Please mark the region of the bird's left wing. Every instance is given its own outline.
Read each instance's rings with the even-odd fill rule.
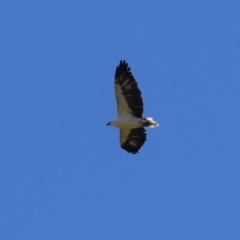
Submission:
[[[117,102],[118,112],[118,116],[131,115],[138,118],[142,118],[143,108],[143,102],[140,89],[139,90],[138,85],[134,77],[131,72],[130,68],[126,62],[124,61],[120,61],[120,64],[117,66],[115,74],[115,93]]]

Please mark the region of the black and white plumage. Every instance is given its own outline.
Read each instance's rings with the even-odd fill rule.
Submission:
[[[115,74],[115,92],[117,103],[118,112],[118,116],[116,120],[109,122],[107,125],[118,127],[120,130],[120,141],[121,147],[125,150],[130,153],[136,154],[143,145],[147,139],[146,131],[143,127],[156,127],[160,125],[151,118],[142,118],[143,110],[144,110],[142,97],[141,92],[135,79],[131,72],[131,70],[126,61],[120,61],[120,64],[117,66]]]

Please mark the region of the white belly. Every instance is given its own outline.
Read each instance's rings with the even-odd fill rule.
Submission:
[[[122,117],[118,117],[114,122],[116,123],[114,125],[119,128],[124,127],[135,128],[142,127],[143,125],[143,120],[141,118],[137,118],[130,116],[126,116]]]

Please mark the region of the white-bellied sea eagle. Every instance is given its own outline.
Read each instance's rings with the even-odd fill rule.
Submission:
[[[150,117],[146,118],[142,118],[143,110],[143,101],[141,96],[141,92],[138,87],[138,85],[131,72],[131,70],[126,61],[121,60],[119,65],[117,66],[115,74],[115,92],[117,103],[118,112],[118,116],[116,120],[110,122],[106,125],[114,126],[120,129],[120,144],[123,149],[130,153],[134,154],[138,153],[139,149],[142,147],[146,140],[146,132],[144,127],[148,127],[152,128],[160,125]]]

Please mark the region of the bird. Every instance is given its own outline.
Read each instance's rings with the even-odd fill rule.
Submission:
[[[142,116],[144,107],[141,90],[139,89],[138,84],[134,77],[128,64],[125,60],[121,60],[118,66],[116,68],[114,85],[115,83],[115,93],[117,104],[117,108],[118,114],[116,119],[107,123],[106,126],[112,126],[116,127],[120,129],[120,147],[129,153],[133,154],[137,154],[147,139],[146,131],[144,127],[148,127],[153,128],[160,125],[151,117],[143,118]]]

